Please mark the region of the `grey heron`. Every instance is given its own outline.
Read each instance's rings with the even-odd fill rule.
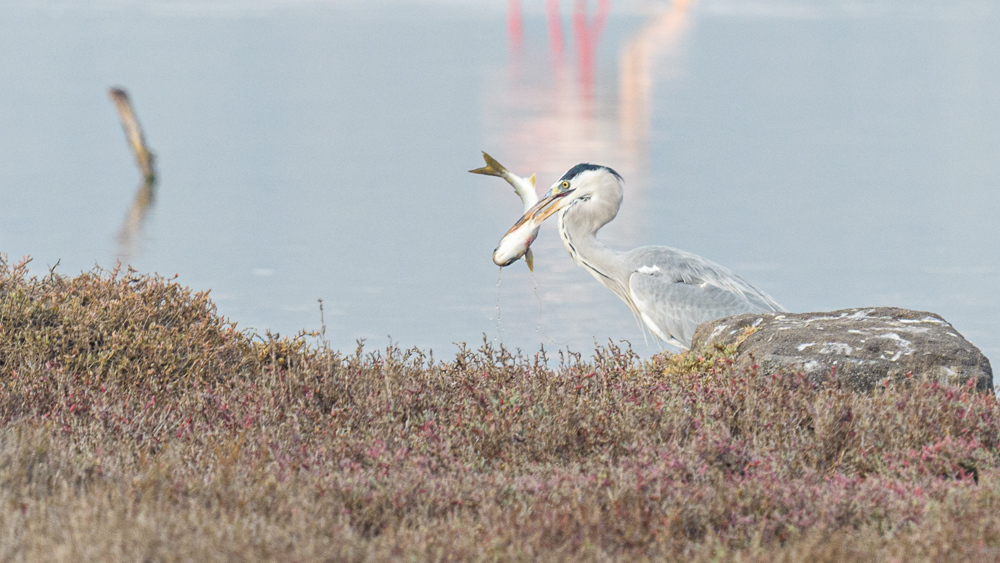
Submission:
[[[644,246],[627,251],[616,251],[602,244],[596,237],[599,230],[616,217],[622,202],[624,181],[620,175],[609,167],[591,164],[580,164],[570,169],[515,225],[509,232],[530,221],[539,223],[557,212],[560,237],[573,260],[624,301],[638,320],[654,335],[666,342],[684,349],[689,348],[695,330],[700,323],[743,313],[785,311],[776,301],[726,268],[699,256],[680,250],[663,246]]]

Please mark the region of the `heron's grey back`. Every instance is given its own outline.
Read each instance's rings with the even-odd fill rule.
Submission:
[[[696,327],[703,322],[750,312],[783,311],[782,307],[765,293],[754,287],[727,269],[699,256],[668,247],[649,246],[638,248],[622,255],[631,273],[628,283],[634,301],[639,310],[672,338],[688,347]]]

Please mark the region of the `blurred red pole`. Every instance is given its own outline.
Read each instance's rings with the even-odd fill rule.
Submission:
[[[594,85],[594,74],[596,55],[596,49],[607,20],[610,10],[610,0],[598,0],[597,7],[597,12],[592,22],[588,25],[586,13],[586,0],[576,0],[573,20],[580,65],[580,79],[581,91],[587,99],[592,97]]]
[[[564,50],[562,30],[562,26],[559,7],[559,0],[547,0],[547,14],[548,28],[553,55],[554,62],[561,66],[564,59]]]
[[[515,52],[520,52],[522,45],[522,39],[523,35],[522,26],[522,19],[520,5],[520,0],[508,0],[508,15],[507,22],[508,36],[511,49]]]

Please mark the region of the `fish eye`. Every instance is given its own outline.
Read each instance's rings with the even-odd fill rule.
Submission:
[[[567,189],[570,187],[570,183],[567,181],[562,181],[560,184],[560,188],[563,189]]]

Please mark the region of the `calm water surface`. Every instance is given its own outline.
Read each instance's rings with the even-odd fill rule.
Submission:
[[[614,166],[629,182],[620,216],[602,234],[613,247],[664,244],[695,252],[734,269],[795,312],[882,304],[938,312],[995,361],[1000,359],[1000,15],[993,2],[773,2],[748,0],[671,2],[552,2],[394,1],[366,2],[84,2],[36,4],[17,0],[0,5],[0,247],[11,259],[32,255],[36,273],[57,262],[68,275],[125,260],[140,271],[174,275],[194,289],[211,289],[221,312],[248,328],[289,333],[320,328],[319,298],[324,302],[328,339],[337,348],[352,348],[359,337],[380,348],[391,341],[451,355],[457,342],[498,341],[533,352],[539,345],[588,352],[596,341],[629,339],[644,356],[654,352],[624,305],[569,260],[551,221],[536,241],[534,276],[521,261],[499,273],[490,258],[494,246],[520,213],[520,203],[502,180],[470,175],[484,149],[517,173],[536,173],[543,189],[583,160]],[[141,224],[127,224],[139,177],[105,89],[113,84],[128,88],[159,164],[161,182]]]

